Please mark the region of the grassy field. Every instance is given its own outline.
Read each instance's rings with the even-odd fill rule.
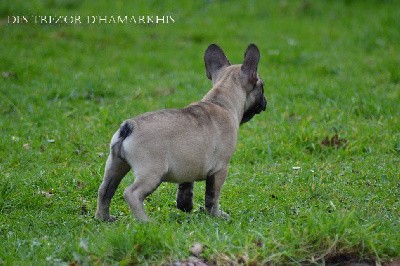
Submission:
[[[313,264],[336,263],[345,261],[379,263],[400,257],[400,12],[400,1],[327,1],[197,1],[190,4],[183,1],[139,1],[129,4],[118,1],[45,0],[39,1],[5,0],[0,3],[0,254],[0,265],[62,265],[166,263],[192,261],[190,249],[196,242],[203,248],[197,255],[203,262],[225,264],[232,263]],[[209,43],[219,43],[233,63],[241,63],[245,49],[249,43],[256,43],[261,51],[259,73],[264,79],[268,106],[266,111],[241,128],[236,152],[231,162],[227,181],[222,191],[221,208],[231,215],[230,221],[209,217],[201,210],[204,203],[204,183],[195,183],[195,209],[190,215],[175,209],[176,184],[163,184],[146,200],[146,210],[154,222],[145,225],[135,222],[122,195],[123,189],[135,179],[131,173],[124,179],[114,198],[111,210],[119,219],[114,223],[102,223],[94,219],[98,186],[101,181],[110,138],[123,120],[147,111],[164,108],[182,107],[201,98],[212,85],[205,75],[203,55]],[[88,16],[118,16],[147,15],[171,16],[175,22],[166,24],[94,24],[83,21]],[[81,15],[82,24],[34,24],[34,15]],[[29,16],[29,24],[10,24],[16,15]]]

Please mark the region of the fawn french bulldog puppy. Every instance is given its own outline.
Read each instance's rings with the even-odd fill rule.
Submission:
[[[206,181],[205,206],[208,213],[214,216],[228,217],[219,207],[220,192],[227,175],[228,164],[236,147],[239,126],[248,121],[255,115],[265,110],[267,104],[264,95],[263,82],[257,74],[257,68],[260,56],[259,51],[255,44],[250,44],[246,50],[243,63],[236,65],[231,65],[221,48],[213,43],[207,49],[204,57],[207,77],[212,80],[213,87],[201,100],[193,103],[182,109],[168,109],[145,113],[122,123],[118,131],[113,135],[110,146],[110,152],[106,164],[104,178],[98,192],[98,201],[96,217],[101,220],[112,221],[116,219],[109,214],[110,202],[122,178],[132,169],[136,180],[124,190],[124,197],[129,205],[133,215],[138,221],[149,221],[143,207],[143,201],[149,195],[163,182],[173,182],[179,184],[177,196],[177,206],[180,210],[188,212],[193,209],[193,187],[194,181]]]

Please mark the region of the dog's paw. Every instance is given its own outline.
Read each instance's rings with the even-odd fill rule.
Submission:
[[[108,222],[113,222],[117,220],[118,219],[114,216],[108,215],[101,215],[100,213],[96,212],[95,217],[98,220]]]
[[[219,210],[217,215],[214,216],[218,217],[228,220],[230,219],[230,215],[229,215],[226,213],[220,210]]]
[[[193,203],[191,202],[183,202],[177,201],[176,207],[180,210],[184,212],[189,213],[192,211],[193,207]]]
[[[110,222],[114,222],[118,219],[114,216],[111,216],[111,214],[105,221]]]
[[[230,216],[228,214],[223,211],[218,209],[219,210],[214,210],[214,209],[210,211],[209,210],[209,214],[215,217],[217,217],[228,220],[230,219]]]

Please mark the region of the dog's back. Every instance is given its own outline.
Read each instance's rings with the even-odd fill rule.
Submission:
[[[223,111],[213,109],[221,109],[217,106],[211,107],[209,103],[198,102],[181,109],[167,109],[143,114],[123,123],[116,135],[121,135],[125,137],[122,144],[121,157],[129,161],[136,175],[142,169],[150,168],[155,171],[164,173],[163,181],[174,182],[178,183],[196,180],[203,180],[215,171],[218,166],[226,164],[234,151],[236,136],[231,136],[235,130],[225,130],[230,121],[229,115],[224,116]]]

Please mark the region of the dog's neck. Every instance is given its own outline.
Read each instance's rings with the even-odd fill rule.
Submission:
[[[209,102],[217,105],[223,108],[228,110],[230,114],[234,114],[234,119],[236,122],[238,128],[241,122],[244,112],[244,105],[246,98],[246,96],[242,90],[235,89],[234,87],[229,87],[223,86],[223,82],[218,82],[204,97],[202,100],[204,102]],[[236,85],[238,84],[233,84]]]

